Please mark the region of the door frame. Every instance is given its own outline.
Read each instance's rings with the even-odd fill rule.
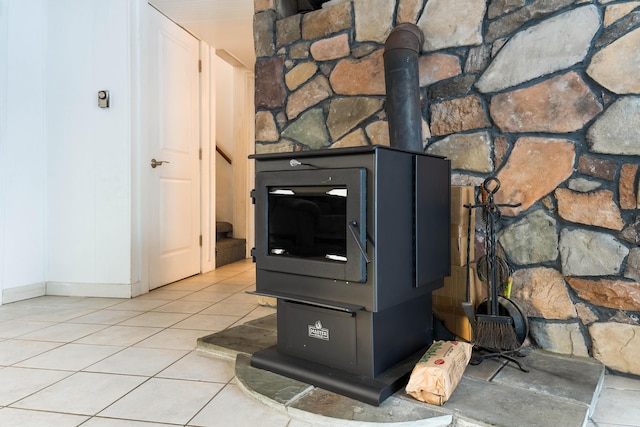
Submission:
[[[216,103],[215,68],[213,62],[216,50],[200,40],[200,59],[201,63],[200,82],[200,139],[201,159],[200,163],[201,213],[201,223],[200,227],[202,236],[201,253],[201,274],[216,269],[215,260],[216,241],[215,236],[215,223],[216,201],[215,195],[216,187],[216,166],[215,145],[216,123]]]

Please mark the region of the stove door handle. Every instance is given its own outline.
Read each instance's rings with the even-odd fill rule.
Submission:
[[[348,227],[366,263],[369,264],[371,261],[366,252],[366,250],[362,245],[360,241],[360,234],[357,228],[358,224],[357,221],[353,220],[348,223]]]

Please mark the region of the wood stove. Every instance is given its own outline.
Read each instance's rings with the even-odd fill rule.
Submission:
[[[256,263],[256,293],[277,298],[277,345],[252,355],[251,365],[312,384],[368,403],[377,405],[401,387],[416,361],[432,341],[431,292],[443,285],[444,276],[449,276],[450,162],[443,158],[386,146],[372,146],[294,153],[255,155],[256,165],[255,189],[252,194],[256,205],[256,246],[252,253]]]

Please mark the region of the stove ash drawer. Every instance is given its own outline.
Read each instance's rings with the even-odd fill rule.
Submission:
[[[277,348],[279,352],[317,362],[329,366],[340,368],[353,368],[357,363],[357,313],[340,311],[304,304],[279,299],[277,308],[278,336]]]

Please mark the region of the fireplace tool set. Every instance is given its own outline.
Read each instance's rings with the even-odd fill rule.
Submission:
[[[487,286],[487,298],[475,310],[470,298],[470,249],[472,241],[467,244],[467,257],[466,302],[462,302],[462,307],[472,326],[475,346],[489,352],[472,360],[471,364],[479,364],[482,360],[490,358],[503,358],[513,362],[524,372],[529,372],[511,355],[518,354],[518,350],[528,335],[528,323],[526,317],[516,303],[510,299],[511,287],[511,274],[508,264],[497,252],[497,229],[501,219],[500,207],[517,207],[521,204],[496,204],[493,197],[499,189],[501,184],[497,177],[489,177],[482,183],[482,189],[486,194],[486,201],[480,204],[464,205],[469,211],[468,240],[471,234],[471,209],[481,208],[482,212],[482,218],[485,225],[485,254],[478,260],[477,267],[478,278]]]

